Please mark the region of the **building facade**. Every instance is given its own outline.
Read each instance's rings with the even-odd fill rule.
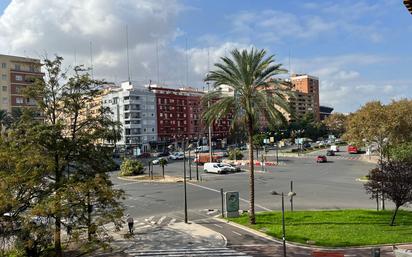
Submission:
[[[330,116],[334,109],[334,108],[326,106],[320,106],[320,120],[322,121],[328,117],[329,116]]]
[[[304,94],[298,95],[297,99],[301,98],[303,100],[299,100],[295,103],[299,105],[296,109],[298,110],[297,114],[299,115],[303,112],[313,112],[316,120],[319,121],[320,119],[320,112],[319,89],[319,79],[313,76],[305,74],[291,74],[290,80],[293,86],[295,92],[305,93]],[[308,102],[309,97],[313,97],[313,106],[309,105]]]
[[[181,88],[177,89],[164,87],[160,87],[155,85],[152,85],[147,88],[156,95],[157,123],[157,127],[158,143],[161,148],[184,139],[188,139],[189,141],[198,142],[205,144],[205,140],[208,136],[208,128],[202,121],[201,115],[203,110],[201,99],[205,92],[191,88]],[[220,141],[226,139],[229,133],[230,127],[230,122],[228,118],[224,118],[215,122],[212,127],[212,138],[214,142]]]
[[[139,87],[131,82],[124,82],[119,89],[113,89],[108,93],[102,97],[103,107],[108,107],[111,111],[111,117],[113,121],[118,121],[121,125],[121,137],[120,141],[116,142],[116,146],[131,151],[138,150],[141,152],[148,152],[158,140],[157,133],[157,125],[156,121],[157,117],[156,102],[155,94],[143,87]]]
[[[36,105],[36,100],[25,97],[23,94],[24,89],[32,84],[36,78],[42,78],[44,74],[41,71],[41,64],[39,59],[5,55],[0,55],[0,71],[1,75],[0,82],[0,109],[10,112],[25,107],[31,107]]]

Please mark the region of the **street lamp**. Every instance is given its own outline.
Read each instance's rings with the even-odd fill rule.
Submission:
[[[280,195],[278,192],[272,190],[271,195],[280,196],[281,196],[282,200],[282,233],[283,251],[283,256],[286,257],[286,248],[285,231],[285,223],[284,206],[284,195],[283,191]]]
[[[188,159],[189,171],[189,179],[192,180],[191,165],[191,158],[190,153],[193,146],[193,144],[189,144],[187,148],[188,150],[188,157],[189,161]]]
[[[296,192],[293,191],[293,181],[290,181],[290,193],[289,191],[288,195],[290,198],[291,210],[293,213],[293,197],[296,196]]]
[[[187,210],[187,193],[186,176],[186,152],[185,154],[186,148],[186,139],[183,139],[183,160],[184,168],[183,166],[184,176],[184,222],[187,223],[188,223]]]

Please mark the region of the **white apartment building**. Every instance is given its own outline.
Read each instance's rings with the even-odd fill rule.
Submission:
[[[111,90],[110,92],[103,97],[103,106],[110,108],[112,112],[111,116],[112,120],[120,122],[122,126],[122,136],[120,141],[116,142],[117,146],[140,153],[150,151],[150,144],[157,141],[156,102],[155,94],[142,86],[139,86],[135,83],[127,81],[122,83],[120,88]]]

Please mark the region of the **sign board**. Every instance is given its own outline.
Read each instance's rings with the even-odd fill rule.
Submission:
[[[239,215],[239,192],[225,192],[226,213],[226,217],[238,217]]]
[[[270,137],[270,143],[274,143],[275,139],[274,141],[274,137]]]
[[[264,144],[268,144],[269,143],[269,139],[264,139],[263,142]]]

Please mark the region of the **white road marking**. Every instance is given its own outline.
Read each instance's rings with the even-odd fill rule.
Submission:
[[[164,220],[165,218],[166,220],[166,216],[163,216],[158,220],[157,224],[160,225]]]
[[[188,182],[186,183],[189,184],[193,186],[205,189],[211,191],[218,193],[220,193],[220,191],[215,189],[199,185]],[[256,204],[255,205],[255,206],[263,210],[268,211],[272,211],[272,210],[263,206]],[[239,198],[240,200],[244,202],[249,203],[249,201],[245,199],[241,198]]]
[[[233,233],[238,235],[241,236],[242,236],[242,234],[235,231],[232,231]]]
[[[173,218],[168,224],[169,225],[173,225],[176,221],[177,220]]]
[[[213,225],[220,228],[223,228],[223,226],[216,224],[211,224]]]

